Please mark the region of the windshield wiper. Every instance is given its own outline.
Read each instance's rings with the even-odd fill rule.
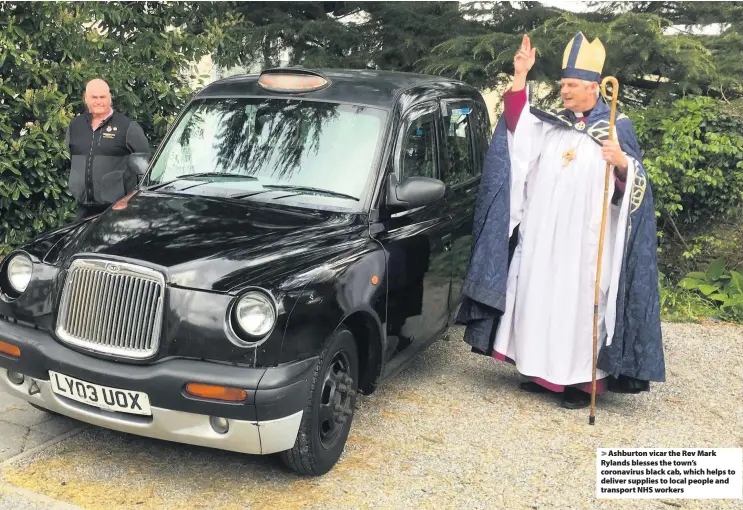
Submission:
[[[270,189],[277,189],[291,191],[314,193],[323,194],[336,197],[350,199],[355,201],[359,201],[359,198],[347,194],[325,189],[306,186],[283,185],[273,184],[267,184],[262,187]]]
[[[177,176],[176,179],[183,179],[191,177],[229,177],[250,180],[257,180],[257,178],[253,176],[239,174],[235,174],[226,172],[203,172],[201,173],[185,174]]]

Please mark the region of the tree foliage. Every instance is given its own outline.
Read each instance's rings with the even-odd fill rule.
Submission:
[[[223,25],[224,42],[213,52],[216,62],[223,67],[260,65],[264,67],[277,66],[283,60],[294,66],[419,71],[422,59],[436,46],[446,41],[454,34],[485,34],[485,27],[476,21],[465,19],[466,11],[455,1],[425,2],[249,2],[229,3],[220,7],[231,14],[231,20]]]
[[[485,23],[489,29],[485,35],[458,35],[436,47],[423,63],[421,68],[427,72],[458,77],[482,87],[494,87],[508,82],[513,72],[512,62],[523,33],[528,33],[537,49],[537,62],[528,78],[555,85],[559,78],[564,47],[579,30],[590,39],[600,38],[608,50],[603,74],[616,76],[619,80],[623,100],[636,106],[669,102],[688,94],[737,97],[743,93],[739,79],[741,67],[738,51],[741,47],[740,24],[735,21],[741,18],[741,6],[722,3],[704,4],[697,2],[611,2],[594,12],[574,13],[544,7],[538,2],[507,2],[487,5],[481,9],[491,19]],[[717,35],[699,35],[673,27],[678,24],[702,24],[725,19],[734,21],[722,25],[722,32]]]

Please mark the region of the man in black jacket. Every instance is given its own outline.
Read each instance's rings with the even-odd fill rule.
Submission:
[[[71,164],[68,188],[78,204],[77,218],[82,218],[101,213],[113,203],[125,196],[128,191],[127,186],[128,158],[131,153],[150,153],[149,143],[142,129],[136,122],[124,115],[113,110],[111,96],[108,84],[103,79],[94,79],[87,83],[84,99],[89,111],[74,118],[67,129],[66,142],[71,160]]]

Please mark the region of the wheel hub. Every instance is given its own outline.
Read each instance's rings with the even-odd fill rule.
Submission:
[[[330,449],[337,443],[348,420],[353,411],[353,385],[354,381],[351,375],[351,364],[348,354],[344,351],[339,351],[333,358],[324,376],[321,396],[319,418],[319,434],[321,443],[324,448]]]

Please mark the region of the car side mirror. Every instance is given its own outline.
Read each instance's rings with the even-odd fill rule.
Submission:
[[[128,158],[128,168],[130,172],[138,177],[138,180],[146,173],[149,166],[149,162],[150,158],[149,154],[145,153],[131,153]]]
[[[439,200],[445,195],[446,189],[445,183],[440,180],[426,177],[413,176],[405,179],[402,183],[398,183],[397,177],[393,174],[389,177],[387,189],[387,205],[392,208],[405,209],[409,209],[431,204]]]
[[[124,188],[126,193],[129,193],[135,189],[141,182],[148,169],[149,165],[150,155],[146,153],[132,153],[128,156],[127,163],[127,170],[124,174]]]

